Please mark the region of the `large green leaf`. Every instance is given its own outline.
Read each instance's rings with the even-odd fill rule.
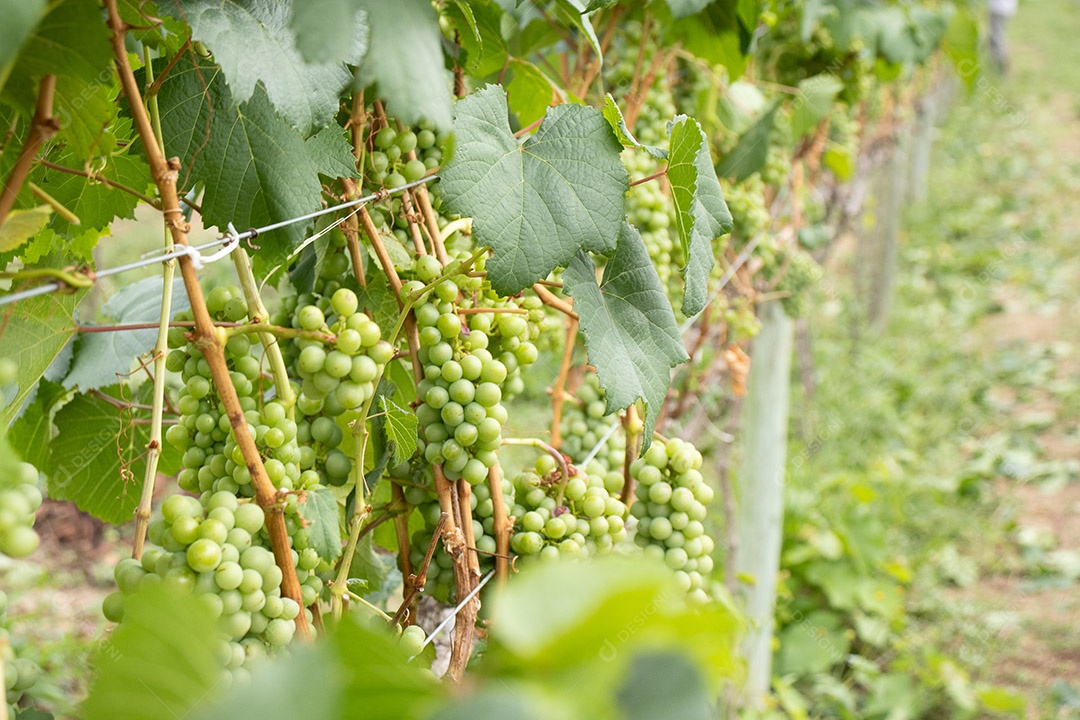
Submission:
[[[977,19],[966,9],[958,9],[950,17],[942,44],[943,50],[955,66],[958,74],[969,90],[973,88],[979,76],[979,31]]]
[[[711,161],[708,140],[696,120],[680,115],[675,120],[671,130],[667,175],[676,212],[676,226],[686,262],[684,273],[685,286],[681,312],[688,317],[698,314],[706,304],[708,279],[714,264],[713,242],[732,230],[732,218],[725,201]]]
[[[14,446],[19,448],[24,460],[43,470],[47,468],[52,436],[52,409],[57,400],[68,394],[60,384],[51,382],[43,378],[39,383],[32,401],[25,407],[21,415],[12,425],[8,433],[8,439]]]
[[[819,122],[827,116],[836,97],[843,88],[843,82],[833,75],[823,74],[801,80],[798,87],[799,93],[794,102],[791,122],[792,138],[797,141],[816,128]]]
[[[609,124],[617,139],[624,147],[642,149],[655,158],[663,160],[667,159],[668,151],[659,148],[643,144],[632,134],[628,127],[621,111],[612,95],[606,95],[602,113]]]
[[[509,109],[517,118],[519,124],[524,128],[543,118],[548,106],[556,100],[553,85],[543,72],[533,64],[519,59],[513,59],[509,66],[513,74],[506,86]]]
[[[112,54],[108,30],[103,20],[99,4],[84,0],[64,0],[50,4],[48,12],[19,53],[4,90],[5,99],[12,101],[27,116],[32,115],[38,91],[38,80],[49,73],[57,75],[53,113],[60,123],[62,136],[69,141],[78,155],[85,157],[91,154],[108,154],[114,146],[114,138],[108,129],[116,115],[117,107],[115,101],[116,85],[111,71]],[[3,25],[9,21],[5,12]]]
[[[5,253],[17,249],[37,233],[41,231],[49,221],[52,211],[50,207],[46,205],[32,208],[11,210],[0,229],[0,253]]]
[[[137,505],[144,480],[146,446],[149,441],[150,425],[141,423],[135,424],[131,411],[122,410],[98,396],[78,395],[58,411],[54,420],[58,435],[52,441],[48,467],[48,489],[50,497],[75,502],[80,509],[110,523],[119,524],[129,521]]]
[[[340,524],[341,520],[341,510],[334,492],[329,487],[316,487],[305,492],[303,501],[299,506],[301,515],[305,523],[310,543],[322,558],[333,562],[342,552]]]
[[[89,696],[82,706],[80,715],[87,720],[159,720],[163,718],[181,718],[208,706],[226,686],[223,669],[217,657],[221,634],[209,609],[190,594],[170,584],[149,585],[125,599],[124,619],[109,638],[103,641],[94,659],[95,676]]]
[[[716,166],[717,175],[731,178],[737,182],[745,179],[757,172],[764,166],[768,151],[770,135],[772,131],[775,115],[779,108],[779,102],[752,125],[739,139],[736,145]]]
[[[367,720],[397,720],[420,717],[445,693],[432,675],[414,664],[408,664],[405,655],[386,631],[361,627],[352,617],[347,617],[337,628],[331,639],[341,659],[344,687],[343,707],[362,709],[357,715]]]
[[[3,0],[0,4],[0,13],[5,21],[0,27],[0,90],[2,90],[9,73],[13,66],[16,55],[46,11],[46,0]]]
[[[589,362],[596,367],[599,380],[605,390],[608,414],[624,408],[642,398],[645,404],[645,448],[651,443],[652,432],[670,384],[670,369],[688,360],[671,307],[660,279],[637,230],[625,222],[619,235],[618,248],[604,270],[602,283],[597,284],[594,264],[586,254],[580,252],[564,273],[565,290],[574,298],[574,307],[579,316],[581,329],[585,336]]]
[[[350,73],[343,62],[306,63],[297,49],[290,25],[292,3],[269,0],[166,0],[160,4],[162,10],[186,21],[191,28],[192,37],[204,43],[227,78],[230,94],[238,105],[256,97],[259,84],[280,116],[305,135],[332,122],[339,106],[339,97],[350,81]],[[347,58],[352,63],[358,62],[363,52],[363,33],[356,30],[354,24],[344,28],[353,31],[351,52]],[[214,111],[227,109],[229,104],[219,106],[214,102]]]
[[[356,63],[362,57],[367,45],[367,24],[361,10],[361,0],[305,0],[293,3],[290,26],[295,35],[296,46],[304,60],[309,63],[342,62]]]
[[[133,219],[139,199],[133,195],[108,186],[102,180],[115,182],[140,192],[145,192],[152,182],[150,169],[142,157],[129,153],[112,155],[95,165],[94,171],[98,179],[91,180],[81,176],[42,166],[36,168],[31,177],[44,190],[80,219],[76,226],[59,214],[53,215],[48,227],[53,231],[48,238],[28,249],[29,262],[34,262],[36,258],[54,251],[61,253],[70,260],[90,261],[97,242],[116,219]],[[74,152],[65,152],[61,157],[49,158],[56,164],[79,171],[83,171],[83,160]],[[117,122],[116,128],[122,132],[126,131],[128,122]]]
[[[740,21],[735,2],[713,2],[708,4],[699,13],[676,20],[667,26],[667,36],[671,42],[679,41],[687,51],[711,64],[719,64],[725,66],[730,80],[736,80],[743,75],[746,65],[746,58],[750,49],[750,32]],[[680,0],[680,4],[690,6],[696,0]]]
[[[14,395],[3,394],[4,405],[0,409],[0,428],[8,427],[41,377],[61,351],[74,333],[72,317],[75,309],[81,294],[52,294],[24,300],[5,309],[3,314],[6,323],[0,330],[0,356],[14,358],[19,366]]]
[[[682,720],[709,720],[715,716],[710,695],[699,671],[683,653],[669,652],[645,652],[631,661],[626,678],[618,694],[618,702],[625,720],[652,720],[663,717],[678,718]]]
[[[446,7],[446,15],[458,33],[458,39],[466,54],[465,67],[474,77],[483,78],[498,72],[507,61],[508,51],[502,35],[501,25],[503,10],[491,0],[456,0]]]
[[[549,109],[535,136],[520,144],[509,130],[506,95],[500,86],[489,86],[458,102],[455,111],[456,150],[452,160],[441,173],[444,199],[451,211],[472,217],[476,242],[493,247],[494,254],[486,266],[493,288],[504,296],[520,292],[558,267],[566,266],[580,249],[609,255],[614,249],[624,214],[624,195],[628,187],[628,174],[619,157],[621,147],[600,111],[587,107],[565,104]]]
[[[121,375],[129,374],[137,357],[152,352],[157,336],[156,328],[118,332],[88,332],[79,335],[72,364],[63,382],[66,388],[78,387],[83,392],[118,383]],[[163,282],[161,277],[153,276],[126,286],[106,302],[103,309],[106,316],[117,324],[151,323],[160,319]],[[182,281],[173,283],[171,306],[173,314],[187,310],[189,303]]]
[[[252,669],[251,682],[235,685],[221,701],[194,715],[192,720],[296,720],[301,717],[315,720],[329,720],[340,717],[340,672],[330,650],[324,644],[313,646],[303,645],[291,648],[288,655],[258,664]]]
[[[173,70],[162,87],[159,102],[165,146],[181,157],[185,169],[182,181],[185,189],[200,181],[207,188],[201,205],[204,222],[223,228],[231,221],[238,228],[246,228],[303,215],[320,207],[321,197],[320,173],[333,177],[355,175],[354,158],[341,132],[329,127],[308,140],[278,117],[260,84],[246,104],[236,106],[221,70],[206,62],[197,67],[181,64]],[[303,240],[307,224],[297,224],[261,236],[256,242],[263,248],[258,256],[267,264],[280,261]]]
[[[442,39],[437,16],[429,0],[359,0],[361,6],[367,11],[371,37],[371,46],[360,68],[360,79],[363,84],[377,83],[379,95],[386,100],[388,111],[410,125],[424,118],[441,128],[449,128],[451,120],[451,77],[445,66],[442,50]]]

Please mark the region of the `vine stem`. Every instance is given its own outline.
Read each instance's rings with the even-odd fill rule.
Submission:
[[[505,581],[509,573],[510,534],[512,523],[506,512],[502,483],[501,468],[497,463],[489,469],[488,480],[493,506],[494,530],[496,542],[496,567],[497,579],[500,584]]]
[[[294,408],[296,401],[296,397],[283,356],[279,342],[279,337],[289,337],[284,333],[278,333],[265,329],[260,329],[256,331],[263,347],[265,356],[269,363],[278,401],[283,405],[289,420],[295,420]],[[262,301],[247,252],[244,248],[238,247],[231,254],[248,309],[248,314],[251,325],[265,326],[269,314]],[[235,334],[241,332],[246,327],[242,325],[229,331]],[[283,331],[288,329],[279,328]]]
[[[277,501],[277,491],[267,474],[257,447],[249,429],[226,363],[222,344],[208,310],[199,282],[197,271],[190,256],[186,255],[178,260],[195,323],[195,343],[207,361],[214,384],[251,477],[257,501],[266,514],[265,524],[268,531],[276,563],[282,571],[282,594],[303,606],[298,578],[292,560],[282,506]],[[117,9],[117,0],[104,0],[109,22],[115,65],[159,195],[165,220],[175,245],[187,245],[188,227],[181,209],[176,185],[180,167],[179,158],[166,160],[158,143],[128,58],[125,42],[126,26]],[[313,636],[305,613],[301,612],[296,619],[296,632],[300,639],[310,641]]]
[[[559,311],[572,318],[576,321],[579,317],[573,309],[570,303],[558,297],[544,286],[536,282],[532,287],[533,290],[543,303]]]
[[[565,388],[571,365],[579,323],[576,317],[570,319],[567,323],[563,357],[555,383],[551,389],[552,403],[551,444],[556,449],[561,448],[561,417],[566,395]]]
[[[643,427],[642,422],[638,416],[636,405],[632,403],[623,414],[622,421],[625,437],[625,450],[623,470],[624,484],[620,496],[622,502],[629,505],[632,501],[634,496],[634,479],[631,473],[630,468],[637,455],[637,447]]]
[[[634,187],[666,176],[668,171],[667,166],[664,169],[643,178],[634,181],[629,184],[629,187]]]
[[[0,226],[2,226],[15,204],[18,194],[31,170],[38,152],[43,145],[60,130],[59,122],[53,115],[53,104],[57,76],[51,74],[43,77],[40,82],[34,117],[24,145],[0,192]]]
[[[162,421],[164,409],[166,377],[166,361],[168,350],[168,335],[171,312],[172,293],[175,270],[175,260],[170,259],[163,262],[162,277],[163,282],[161,306],[157,335],[154,351],[153,388],[150,435],[147,445],[147,461],[143,487],[135,514],[136,524],[132,553],[133,559],[141,559],[152,508],[152,504],[162,443]],[[156,138],[163,147],[156,99],[149,107]],[[153,83],[153,70],[149,48],[144,48],[147,84]],[[175,245],[167,228],[163,228],[165,252],[169,253]]]
[[[401,621],[417,593],[423,588],[426,583],[427,572],[433,556],[443,532],[444,527],[449,518],[448,514],[442,513],[435,527],[424,558],[415,575],[410,574],[406,579],[405,591],[402,602],[392,619],[392,623],[397,623]]]

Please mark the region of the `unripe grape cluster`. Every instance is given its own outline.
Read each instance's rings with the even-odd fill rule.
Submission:
[[[628,537],[626,525],[629,509],[617,497],[623,481],[620,475],[616,484],[610,477],[588,474],[579,470],[566,481],[562,496],[562,505],[558,501],[558,491],[562,479],[551,456],[545,456],[537,463],[536,472],[523,472],[514,479],[516,503],[513,511],[518,520],[515,533],[511,536],[511,548],[517,555],[552,560],[562,557],[585,557],[608,554]]]
[[[764,184],[759,175],[756,174],[737,183],[721,181],[724,196],[733,221],[733,233],[746,241],[769,228],[770,216],[765,203]]]
[[[443,147],[447,138],[443,132],[436,132],[434,125],[423,120],[414,128],[395,129],[391,119],[391,125],[379,129],[371,139],[372,149],[366,160],[366,167],[372,171],[378,184],[388,188],[395,188],[420,179],[430,171],[436,169],[442,161]],[[408,160],[409,152],[415,152],[415,159]]]
[[[417,393],[422,402],[417,410],[423,456],[428,463],[442,465],[447,478],[453,481],[464,477],[472,486],[484,482],[490,467],[495,465],[508,413],[503,404],[504,388],[507,395],[521,390],[520,368],[535,362],[538,352],[530,340],[530,333],[535,332],[525,316],[515,313],[473,313],[461,315],[459,309],[475,307],[486,298],[485,292],[473,291],[478,303],[459,301],[460,286],[452,280],[445,279],[438,282],[425,300],[414,306],[420,346],[419,357],[424,369],[424,379],[418,384]],[[418,279],[405,284],[403,292],[414,293],[438,278],[442,269],[435,257],[422,256],[417,263]],[[512,310],[513,302],[502,306]]]
[[[690,603],[703,604],[710,600],[705,588],[705,578],[712,572],[714,541],[706,534],[704,523],[708,506],[714,495],[712,488],[706,484],[700,472],[702,457],[692,444],[676,438],[665,442],[655,438],[643,455],[631,464],[631,473],[636,481],[635,494],[637,499],[630,511],[637,520],[635,542],[644,549],[645,554],[662,560],[673,570]]]
[[[220,665],[233,674],[291,642],[295,629],[295,619],[302,610],[310,616],[310,611],[281,594],[282,572],[275,562],[264,528],[264,511],[252,501],[242,502],[229,491],[218,491],[201,500],[190,496],[172,495],[162,504],[160,516],[149,524],[150,543],[139,560],[127,558],[116,565],[114,576],[119,589],[104,600],[103,612],[110,621],[122,622],[125,597],[152,583],[167,583],[192,591],[218,620],[223,637],[219,650]],[[291,552],[302,584],[302,599],[305,606],[316,601],[323,583],[313,571],[320,561],[313,548]]]
[[[31,692],[41,676],[41,668],[35,661],[27,657],[20,657],[9,641],[9,630],[5,627],[0,627],[0,644],[3,648],[0,660],[3,664],[4,686],[8,708],[8,716],[13,718],[18,715],[17,707],[26,693]],[[8,602],[7,594],[0,590],[0,625],[5,625]]]
[[[26,557],[35,551],[39,544],[39,537],[33,526],[36,511],[42,502],[42,494],[38,487],[39,472],[32,464],[23,462],[15,463],[14,472],[0,476],[0,553],[15,558]]]
[[[576,464],[582,463],[608,431],[612,424],[620,422],[616,414],[606,415],[605,394],[595,373],[585,373],[581,384],[574,392],[577,402],[564,403],[560,427],[562,442],[560,449]],[[586,469],[590,474],[615,472],[619,474],[620,482],[625,453],[625,434],[620,426],[608,438]]]

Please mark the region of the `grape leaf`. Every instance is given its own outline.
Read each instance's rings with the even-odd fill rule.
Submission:
[[[415,414],[398,406],[394,401],[385,395],[380,397],[380,403],[385,416],[385,428],[387,436],[393,446],[393,464],[395,465],[405,462],[415,453],[417,445],[417,432],[418,420]]]
[[[49,497],[75,502],[81,510],[112,524],[120,524],[130,521],[137,505],[144,480],[145,462],[144,456],[150,433],[150,424],[136,424],[130,411],[124,411],[97,396],[78,395],[58,411],[54,420],[58,435],[53,439],[47,472]]]
[[[437,16],[429,0],[359,0],[361,7],[367,11],[371,45],[359,69],[359,80],[364,85],[378,83],[378,94],[386,100],[387,110],[406,124],[413,124],[425,118],[441,129],[449,128],[451,120],[451,80],[442,54],[442,38]]]
[[[342,552],[340,528],[340,507],[333,491],[327,487],[315,487],[304,492],[304,500],[299,506],[301,515],[305,522],[310,542],[321,558],[331,561],[335,560]]]
[[[708,140],[696,120],[680,115],[675,120],[671,130],[667,176],[672,192],[672,198],[676,211],[676,226],[687,263],[684,272],[685,286],[681,312],[688,317],[695,315],[705,307],[708,279],[714,265],[713,241],[732,231],[732,218],[725,201],[711,161]]]
[[[60,353],[74,333],[72,319],[75,307],[82,296],[81,292],[77,294],[50,294],[21,301],[7,310],[6,324],[0,332],[1,349],[0,355],[15,359],[18,364],[15,394],[9,397],[5,391],[4,398],[6,403],[0,410],[0,428],[7,428],[19,412],[24,402],[33,390],[41,376]]]
[[[628,128],[624,118],[614,98],[609,93],[605,98],[604,106],[602,112],[620,143],[625,147],[643,149],[654,158],[663,160],[668,158],[668,151],[640,143]]]
[[[980,44],[978,19],[966,8],[960,7],[955,10],[949,19],[945,34],[942,40],[942,49],[952,63],[968,90],[974,89],[979,76],[980,64],[979,60]]]
[[[509,66],[514,75],[506,85],[509,110],[514,113],[521,127],[526,127],[541,119],[549,106],[555,99],[553,85],[541,70],[530,62],[514,59]]]
[[[293,720],[300,718],[327,720],[342,717],[340,710],[340,676],[336,661],[325,645],[302,645],[298,643],[290,648],[289,653],[255,665],[252,669],[250,682],[233,684],[228,694],[206,711],[192,716],[192,720]]]
[[[626,677],[617,695],[619,705],[625,720],[648,720],[659,717],[676,717],[682,720],[709,720],[717,715],[713,711],[710,695],[698,670],[682,652],[667,651],[663,652],[644,652],[632,660]]]
[[[715,0],[665,0],[674,18],[679,19],[692,15],[702,10]]]
[[[620,230],[616,252],[606,265],[601,284],[597,284],[594,263],[581,251],[563,273],[566,292],[574,298],[574,304],[585,339],[589,362],[596,367],[598,378],[605,390],[608,414],[626,408],[640,398],[645,402],[643,450],[650,445],[654,426],[670,383],[670,369],[688,359],[672,310],[664,289],[637,230],[625,222]]]
[[[359,595],[366,596],[371,592],[379,590],[396,565],[396,560],[394,556],[386,552],[380,552],[376,550],[370,532],[358,541],[353,561],[350,566],[349,579],[354,582],[349,584]],[[358,588],[354,584],[357,580],[361,581]]]
[[[457,0],[447,6],[446,14],[457,31],[459,41],[466,54],[464,66],[475,77],[482,78],[497,72],[505,65],[508,55],[506,43],[502,36],[501,25],[503,10],[490,0]]]
[[[609,255],[613,250],[624,215],[624,195],[628,188],[628,174],[619,157],[621,147],[601,113],[593,108],[565,104],[549,109],[536,134],[521,144],[513,137],[508,124],[506,96],[501,87],[491,85],[458,102],[455,109],[456,148],[453,158],[441,172],[444,201],[452,212],[472,217],[476,242],[493,247],[494,254],[487,264],[488,277],[498,294],[513,295],[548,275],[555,267],[566,266],[580,249]]]
[[[587,4],[585,0],[556,0],[555,7],[558,17],[564,24],[575,27],[585,36],[597,60],[602,63],[603,59],[602,47],[588,16]]]
[[[777,103],[751,126],[739,139],[735,146],[716,166],[717,175],[731,178],[739,183],[763,168],[767,155],[770,134],[772,131],[775,115],[781,105]]]
[[[139,202],[137,197],[110,187],[99,181],[41,166],[31,175],[35,182],[81,221],[76,226],[58,214],[52,217],[48,227],[55,233],[46,246],[39,248],[38,252],[54,250],[61,252],[70,260],[91,261],[93,247],[115,219],[134,219],[134,212]],[[152,181],[150,169],[143,158],[132,154],[114,154],[94,169],[98,177],[116,182],[140,192],[145,192]],[[53,161],[57,164],[82,171],[82,161],[73,153],[68,152]]]
[[[18,52],[46,11],[46,0],[7,0],[1,10],[5,21],[0,27],[0,89],[2,89],[13,66]]]
[[[725,66],[730,82],[739,79],[744,73],[746,66],[746,57],[750,52],[752,29],[744,26],[740,20],[733,2],[711,2],[697,14],[679,19],[667,25],[666,38],[668,42],[679,42],[693,55],[711,64],[719,64]],[[695,0],[683,0],[688,3]]]
[[[166,0],[160,4],[162,10],[189,23],[193,39],[204,42],[227,79],[231,96],[239,106],[255,97],[259,85],[280,116],[306,136],[315,130],[331,123],[339,108],[339,97],[350,81],[349,71],[341,61],[311,64],[304,61],[296,47],[293,34],[289,27],[292,3],[275,2],[271,0]],[[363,50],[363,35],[354,30],[351,62],[358,62]],[[215,111],[227,108],[214,102]]]
[[[15,446],[20,448],[24,460],[42,469],[47,467],[52,435],[52,409],[56,402],[68,394],[61,385],[43,378],[38,384],[34,397],[17,420],[13,423],[8,433],[8,437]]]
[[[791,120],[792,138],[797,141],[814,129],[823,118],[827,116],[835,98],[843,88],[843,83],[835,76],[828,74],[820,74],[801,80],[798,85],[799,93],[793,103],[793,112]]]
[[[307,140],[277,116],[261,86],[256,88],[250,100],[237,108],[219,68],[204,62],[198,68],[181,63],[170,73],[158,96],[165,146],[181,157],[187,174],[183,179],[184,190],[201,181],[206,188],[202,204],[203,222],[223,228],[231,221],[238,228],[246,228],[307,214],[321,205],[320,173],[331,177],[355,176],[354,157],[340,130],[328,128]],[[256,257],[268,267],[281,262],[304,238],[307,226],[301,222],[263,235],[256,241],[263,249]]]
[[[16,249],[45,227],[52,213],[52,209],[47,205],[26,209],[15,209],[10,211],[2,226],[0,226],[0,252],[8,252]]]
[[[309,63],[344,62],[355,64],[362,58],[367,46],[367,25],[359,0],[303,0],[303,2],[293,2],[290,27],[295,35],[296,46],[304,60]]]
[[[159,584],[140,589],[125,600],[123,621],[99,648],[94,663],[96,674],[87,699],[81,707],[81,716],[88,720],[113,720],[120,717],[130,720],[159,720],[164,717],[181,718],[212,700],[215,691],[224,691],[222,667],[217,653],[221,633],[209,609],[191,594],[171,584]]]
[[[99,154],[109,152],[115,141],[111,133],[106,130],[116,116],[117,106],[114,100],[116,92],[108,30],[102,19],[100,5],[83,0],[65,0],[50,4],[49,10],[19,54],[4,89],[6,97],[27,116],[32,114],[38,92],[38,80],[49,73],[57,75],[53,113],[61,126],[61,135],[71,143],[76,154],[84,158],[93,151]]]
[[[363,708],[363,720],[397,720],[424,716],[444,694],[443,688],[431,675],[415,664],[408,664],[407,659],[395,640],[386,632],[377,628],[364,628],[351,614],[346,616],[329,637],[341,660],[345,674],[343,707]]]
[[[118,374],[128,374],[133,363],[141,355],[152,352],[157,336],[157,329],[117,332],[93,332],[80,334],[77,340],[73,362],[63,382],[65,388],[77,387],[83,392],[118,383]],[[115,324],[145,323],[158,321],[160,317],[163,282],[160,276],[152,276],[126,286],[106,302],[103,311]],[[171,308],[173,314],[187,310],[190,306],[183,282],[173,282]]]

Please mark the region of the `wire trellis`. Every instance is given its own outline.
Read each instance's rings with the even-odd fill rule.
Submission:
[[[293,218],[237,233],[230,222],[228,226],[229,232],[209,242],[199,245],[176,246],[173,250],[154,254],[136,261],[96,272],[93,277],[95,283],[99,279],[189,255],[198,266],[226,257],[243,240],[253,238],[261,234],[310,220],[397,194],[437,179],[438,175],[433,174],[390,190],[384,190],[353,200]],[[70,286],[58,280],[0,297],[0,306],[59,291]],[[203,256],[202,251],[225,245],[222,250],[208,256]]]

